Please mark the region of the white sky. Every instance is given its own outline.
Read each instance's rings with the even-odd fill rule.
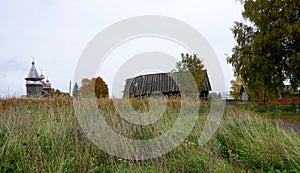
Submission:
[[[231,66],[226,61],[226,54],[231,54],[231,50],[235,43],[230,28],[234,26],[234,21],[240,21],[242,8],[241,4],[235,0],[154,0],[128,0],[124,1],[110,0],[93,0],[89,1],[69,0],[26,0],[22,1],[16,0],[2,0],[0,7],[0,97],[8,96],[18,96],[26,94],[25,82],[24,77],[26,77],[31,66],[32,57],[35,57],[36,67],[40,74],[41,68],[44,75],[49,77],[53,87],[66,92],[68,91],[69,80],[73,80],[75,68],[82,51],[90,40],[100,31],[114,23],[127,18],[143,15],[159,15],[171,17],[182,21],[197,29],[208,41],[211,45],[216,53],[222,66],[226,82],[226,88],[222,91],[229,91],[230,87],[230,82],[233,78],[233,74]],[[156,40],[146,40],[142,42],[138,40],[124,46],[112,53],[110,60],[107,64],[99,73],[110,87],[115,73],[121,61],[143,51],[146,45],[156,50],[163,51],[180,59],[180,54],[184,49],[162,41]],[[128,49],[128,47],[134,47],[134,49]]]

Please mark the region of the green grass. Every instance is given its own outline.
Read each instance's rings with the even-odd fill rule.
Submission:
[[[182,144],[163,156],[149,160],[141,161],[126,160],[112,156],[101,150],[86,137],[78,123],[77,118],[74,113],[71,100],[62,98],[37,100],[33,99],[12,99],[0,100],[0,172],[248,172],[300,172],[300,138],[298,134],[280,129],[267,120],[258,118],[253,112],[241,110],[232,107],[227,108],[222,122],[217,131],[208,143],[203,146],[198,146],[198,140],[210,107],[205,104],[201,104],[201,109],[196,125],[191,133]],[[180,105],[177,100],[168,102],[165,114],[157,123],[144,127],[131,125],[119,118],[117,113],[113,107],[111,100],[98,100],[99,109],[109,115],[105,118],[116,132],[122,132],[122,135],[135,139],[148,139],[159,135],[172,126],[178,115]],[[148,103],[135,100],[131,102],[135,110],[143,112],[148,110]],[[193,109],[193,103],[190,103],[190,108]]]
[[[263,112],[265,113],[260,113],[260,115],[265,116],[270,118],[281,119],[285,119],[287,120],[300,122],[300,114],[297,114],[296,112],[296,114],[292,112],[279,113],[269,112]]]
[[[257,114],[258,115],[263,116],[268,118],[281,119],[285,119],[287,120],[300,122],[300,115],[299,108],[300,110],[300,105],[286,104],[278,105],[280,104],[273,104],[261,105],[250,103],[243,103],[238,105],[238,106],[240,109],[244,109],[256,112]]]

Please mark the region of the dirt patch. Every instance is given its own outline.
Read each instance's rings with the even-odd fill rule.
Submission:
[[[273,120],[275,124],[284,129],[296,132],[297,133],[300,135],[300,122],[287,120],[279,119],[275,119],[277,120],[272,119],[272,122]]]

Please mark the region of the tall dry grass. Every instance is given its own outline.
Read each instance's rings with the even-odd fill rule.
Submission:
[[[227,108],[223,121],[212,139],[203,147],[198,146],[198,140],[209,110],[209,106],[203,103],[199,112],[199,117],[193,130],[182,144],[169,153],[154,159],[143,161],[136,161],[126,160],[112,156],[101,150],[86,137],[78,122],[74,112],[70,98],[57,98],[45,99],[10,99],[0,100],[0,172],[244,172],[248,171],[259,172],[275,171],[300,172],[300,140],[299,135],[279,128],[266,120],[258,118],[251,112],[236,109],[232,107]],[[178,100],[171,100],[166,103],[167,107],[164,116],[155,124],[144,127],[131,125],[119,117],[110,99],[98,100],[98,109],[106,113],[106,119],[115,131],[125,136],[136,139],[148,139],[159,135],[172,126],[178,115],[180,105]],[[131,103],[135,110],[145,112],[149,109],[147,100],[132,100]],[[194,105],[190,104],[191,110]]]

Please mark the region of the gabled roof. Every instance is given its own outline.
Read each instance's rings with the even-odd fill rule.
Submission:
[[[27,76],[28,77],[24,79],[26,80],[37,81],[44,79],[44,77],[42,75],[40,76],[37,71],[35,67],[35,64],[33,60],[31,68]]]
[[[137,97],[141,96],[150,95],[158,91],[159,91],[163,93],[177,93],[181,92],[179,85],[178,87],[177,75],[181,74],[179,72],[176,72],[172,73],[162,73],[152,74],[142,75],[132,78],[127,79],[126,82],[124,89],[124,96],[125,98],[130,97]],[[204,83],[203,81],[202,91],[211,91],[211,87],[209,79],[207,74],[207,70],[204,70]]]

